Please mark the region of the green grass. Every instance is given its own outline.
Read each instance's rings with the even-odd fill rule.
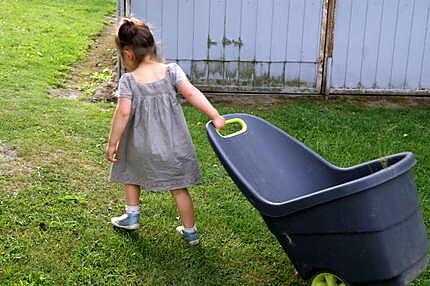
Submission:
[[[184,108],[192,136],[197,149],[203,175],[202,183],[191,190],[195,202],[199,228],[202,234],[202,244],[198,247],[190,248],[182,242],[173,231],[177,224],[175,208],[169,195],[146,192],[142,195],[142,229],[132,233],[117,232],[107,223],[111,216],[120,214],[123,208],[121,187],[107,181],[109,165],[104,159],[104,147],[114,106],[106,103],[91,104],[86,102],[52,98],[47,91],[57,84],[72,63],[83,57],[92,40],[102,28],[104,21],[103,15],[113,14],[114,1],[96,0],[30,0],[0,0],[0,141],[16,149],[30,171],[17,170],[13,175],[0,174],[0,285],[281,285],[304,286],[304,282],[293,276],[294,270],[287,257],[258,214],[245,199],[226,174],[209,145],[204,130],[205,117],[190,107]],[[416,153],[418,161],[415,172],[418,189],[427,226],[430,225],[430,124],[429,107],[421,110],[368,108],[360,107],[338,101],[333,103],[295,103],[277,107],[270,111],[259,109],[218,107],[222,113],[244,112],[256,114],[281,127],[337,165],[348,166],[389,154],[407,150]],[[430,273],[428,269],[413,285],[418,286],[430,285]]]

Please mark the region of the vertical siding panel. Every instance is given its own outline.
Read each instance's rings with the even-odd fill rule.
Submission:
[[[294,86],[298,87],[300,84],[300,61],[302,50],[302,39],[303,33],[302,33],[304,22],[303,16],[305,13],[305,1],[301,0],[291,0],[290,11],[288,21],[288,35],[286,53],[286,58],[287,62],[285,70],[285,79],[289,87],[290,86]]]
[[[210,15],[210,28],[209,37],[213,43],[210,47],[209,52],[209,58],[213,60],[223,60],[223,50],[222,43],[224,34],[225,0],[211,0]]]
[[[306,26],[305,25],[306,21],[307,7],[308,0],[304,0],[303,2],[304,7],[303,7],[301,23],[301,30],[300,49],[300,53],[298,67],[298,73],[297,86],[300,87],[301,87],[302,84],[301,79],[301,72],[303,56],[304,39],[304,35]]]
[[[410,50],[411,52],[413,30],[412,30],[414,26],[414,21],[416,10],[416,5],[417,1],[415,0],[413,0],[412,9],[412,14],[410,18],[409,35],[408,40],[407,51],[405,67],[403,75],[403,79],[401,86],[402,88],[406,88],[408,73],[407,75],[408,69],[408,67],[410,59]]]
[[[396,14],[394,28],[394,35],[393,39],[392,50],[390,66],[390,73],[389,77],[388,88],[392,88],[391,84],[392,82],[393,69],[394,59],[396,47],[397,44],[396,39],[398,35],[399,22],[400,6],[401,0],[397,0]]]
[[[381,30],[382,11],[383,7],[382,6],[383,2],[380,0],[368,0],[367,18],[364,42],[363,44],[362,59],[360,75],[361,88],[372,88],[375,83],[376,74],[378,58],[378,49]]]
[[[210,11],[210,27],[209,38],[212,43],[209,48],[209,60],[217,60],[215,61],[209,62],[209,80],[213,80],[216,82],[222,80],[224,71],[223,64],[223,47],[222,45],[224,33],[225,9],[225,0],[211,0]]]
[[[178,63],[189,76],[191,75],[191,61],[193,57],[193,33],[194,29],[193,4],[193,0],[178,0],[178,56],[179,60]]]
[[[410,40],[410,28],[412,23],[414,0],[400,0],[399,6],[399,10],[397,22],[397,28],[393,56],[390,83],[390,88],[394,88],[398,89],[403,88],[404,84],[405,73],[408,57],[408,52]]]
[[[363,71],[363,63],[365,60],[365,50],[367,34],[369,32],[368,29],[368,22],[369,8],[369,4],[370,0],[366,0],[365,6],[366,4],[364,15],[363,14],[364,19],[363,36],[361,50],[361,60],[360,65],[359,80],[358,87],[361,88],[363,87],[362,81]]]
[[[407,70],[404,84],[405,88],[414,89],[418,89],[419,87],[420,78],[422,67],[423,62],[423,58],[426,38],[426,27],[427,17],[429,17],[430,7],[430,1],[426,0],[417,0],[415,3],[415,9],[411,31],[412,33],[411,37],[411,41],[409,51],[409,57]]]
[[[241,1],[235,0],[237,1],[226,1],[225,12],[226,13],[225,18],[224,30],[226,41],[238,41],[240,36],[240,17],[238,17],[241,9]],[[239,56],[239,49],[238,45],[232,42],[228,42],[224,47],[224,58],[229,61],[234,60],[238,60]]]
[[[334,32],[333,62],[332,79],[331,78],[332,87],[336,88],[340,88],[344,87],[345,79],[346,66],[348,54],[348,44],[349,32],[350,12],[352,4],[351,0],[345,0],[341,1],[336,1],[336,24]]]
[[[424,89],[430,89],[430,17],[429,12],[430,14],[430,8],[427,13],[427,22],[425,23],[426,29],[426,33],[425,38],[426,40],[424,46],[424,51],[422,59],[421,71],[419,88]]]
[[[379,22],[379,33],[377,41],[376,58],[376,65],[374,75],[374,79],[372,88],[378,88],[377,83],[378,72],[379,62],[381,51],[381,42],[383,29],[384,9],[385,5],[384,4],[384,0],[382,0],[382,5],[380,17]]]
[[[365,27],[365,17],[366,7],[367,1],[352,1],[350,20],[349,38],[348,55],[346,64],[345,75],[346,73],[345,82],[345,88],[352,88],[360,86],[360,76],[362,57],[363,42]]]
[[[138,10],[140,14],[141,18],[142,18],[146,21],[147,21],[147,17],[148,13],[147,11],[148,3],[147,5],[148,0],[139,1],[135,1],[131,0],[132,5],[131,6],[135,3],[135,5],[139,5],[141,8],[142,9]],[[131,14],[133,17],[138,16],[132,11],[134,11],[132,7],[131,13]]]
[[[241,0],[236,0],[234,1],[226,1],[225,12],[225,17],[224,34],[225,39],[224,50],[224,58],[227,62],[225,64],[225,74],[224,76],[228,84],[234,84],[238,77],[239,68],[238,64],[239,58],[239,51],[240,29],[240,23],[241,19],[240,15],[241,9]]]
[[[305,61],[306,63],[301,63],[300,72],[300,78],[301,82],[307,86],[314,87],[316,86],[317,72],[317,64],[313,63],[307,63],[308,62],[315,62],[319,61],[319,53],[320,41],[319,41],[321,29],[321,20],[322,13],[323,1],[319,0],[307,0],[305,10],[307,11],[304,19],[303,42],[301,57],[300,61],[302,62]]]
[[[377,70],[376,75],[376,88],[388,88],[390,79],[392,63],[393,56],[393,52],[395,37],[395,29],[397,16],[398,12],[398,8],[399,0],[391,1],[384,1],[381,32],[380,40],[379,55]]]
[[[161,43],[162,50],[165,58],[169,61],[176,61],[178,58],[178,36],[177,29],[178,17],[177,19],[178,13],[178,2],[176,1],[162,0],[164,1],[163,10],[163,37]]]
[[[143,3],[142,2],[143,8],[143,13],[142,17],[144,17],[144,18],[147,22],[148,18],[148,1],[152,1],[150,0],[144,0],[142,1]],[[132,2],[134,1],[132,0],[131,0]],[[136,2],[138,2],[137,0]]]
[[[193,31],[194,29],[193,52],[193,59],[194,61],[192,65],[192,78],[195,83],[206,83],[207,78],[208,74],[208,66],[206,61],[208,57],[208,42],[210,6],[209,0],[194,0],[194,24]]]
[[[194,25],[193,30],[194,30],[193,53],[193,59],[198,60],[206,60],[208,56],[208,46],[207,39],[208,41],[209,23],[209,0],[194,0]]]
[[[254,75],[254,64],[248,61],[255,61],[255,33],[257,26],[257,0],[242,0],[241,23],[241,40],[243,44],[240,50],[240,55],[241,63],[239,69],[239,81],[244,84],[248,84],[253,81]]]
[[[131,1],[131,16],[144,20],[147,20],[145,12],[146,12],[146,1]],[[124,14],[125,16],[125,11],[127,11],[127,9],[125,6],[124,9],[125,7]]]
[[[193,34],[194,28],[193,7],[193,0],[179,0],[178,3],[178,40],[178,58],[180,59],[191,60],[193,57]]]
[[[251,61],[255,60],[255,32],[257,28],[257,21],[255,20],[257,16],[257,0],[243,0],[242,8],[241,27],[241,37],[243,44],[241,48],[240,59],[247,61]]]
[[[273,62],[280,62],[278,63],[273,63],[270,65],[271,85],[274,86],[283,86],[284,82],[284,66],[285,54],[287,43],[287,29],[289,9],[289,0],[275,0],[273,4],[274,5],[273,12],[273,17],[272,34],[270,47],[271,51],[270,53],[271,57],[270,60]]]
[[[348,20],[347,24],[348,30],[346,46],[346,52],[345,61],[344,66],[345,64],[344,73],[344,80],[343,85],[344,89],[346,87],[347,77],[348,65],[350,49],[349,50],[351,38],[351,29],[353,13],[353,0],[351,0],[350,3]]]
[[[163,5],[162,1],[148,1],[146,5],[146,15],[145,19],[148,23],[154,36],[156,41],[160,42],[162,37],[161,33],[162,27],[162,15]],[[135,1],[133,2],[137,2],[139,1]]]
[[[255,36],[256,38],[255,42],[256,42],[255,48],[256,58],[257,63],[255,69],[255,76],[254,80],[256,86],[269,86],[269,64],[267,63],[270,59],[270,52],[271,50],[269,46],[271,42],[272,30],[273,4],[273,0],[259,0],[258,3],[257,19],[258,23]]]
[[[289,68],[288,63],[288,49],[289,37],[290,15],[292,13],[291,10],[291,1],[293,0],[286,0],[288,3],[288,8],[286,12],[286,14],[287,16],[285,25],[286,29],[286,34],[285,39],[286,37],[285,48],[285,53],[284,58],[285,62],[283,68],[283,78],[284,84],[286,84],[288,79],[287,76],[287,68]]]
[[[427,17],[428,12],[430,7],[430,1],[426,0],[416,0],[414,10],[414,16],[412,20],[411,35],[410,44],[408,54],[408,59],[405,78],[404,81],[404,88],[411,89],[418,89],[420,76],[422,55],[424,51],[425,36],[426,32],[425,25]]]

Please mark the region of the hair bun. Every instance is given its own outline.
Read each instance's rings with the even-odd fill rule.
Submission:
[[[119,28],[119,37],[121,41],[127,44],[130,43],[137,33],[138,31],[138,26],[135,20],[131,18],[124,18]]]
[[[123,25],[128,25],[132,26],[136,24],[134,22],[133,20],[128,18],[124,18],[122,24]]]

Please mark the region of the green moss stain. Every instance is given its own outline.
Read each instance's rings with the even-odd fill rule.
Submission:
[[[252,62],[254,61],[245,62],[233,61],[235,62],[221,61],[200,60],[191,62],[191,79],[196,85],[204,86],[206,91],[234,91],[236,92],[241,90],[245,91],[266,92],[281,92],[286,89],[293,90],[311,90],[315,88],[315,83],[302,81],[298,78],[289,79],[285,79],[283,75],[279,75],[279,71],[273,75],[269,72],[272,63],[260,62]]]
[[[255,63],[251,62],[240,62],[239,65],[239,81],[243,83],[243,82],[250,83],[252,82],[255,71]]]
[[[226,62],[224,67],[225,69],[225,80],[231,84],[235,84],[237,82],[238,72],[238,62]]]
[[[223,75],[224,63],[222,62],[215,61],[213,62],[209,62],[208,67],[209,71],[209,75],[208,77],[209,81],[222,81],[219,83],[222,83],[224,79]]]
[[[254,81],[254,85],[257,86],[261,87],[268,86],[270,85],[271,79],[268,73],[263,73],[262,75],[256,76]]]
[[[191,64],[191,79],[196,83],[203,83],[207,81],[207,62],[205,61],[193,61]]]
[[[270,79],[269,85],[272,87],[280,87],[284,86],[284,82],[282,74],[281,76],[272,76]]]

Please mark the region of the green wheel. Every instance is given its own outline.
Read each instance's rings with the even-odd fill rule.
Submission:
[[[331,273],[325,272],[321,273],[319,273],[314,276],[310,281],[310,286],[350,286],[349,284],[337,276]]]

